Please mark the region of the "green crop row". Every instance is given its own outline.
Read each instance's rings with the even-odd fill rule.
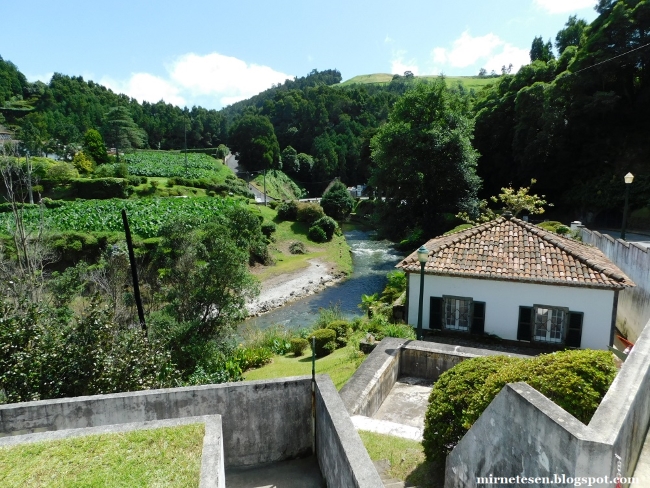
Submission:
[[[221,164],[221,163],[210,156],[205,154],[187,153],[187,165],[186,165],[185,154],[168,152],[142,151],[131,154],[125,154],[124,159],[127,165],[129,174],[141,176],[154,177],[180,177],[196,179],[213,177]]]
[[[227,208],[245,204],[243,202],[229,198],[159,198],[155,199],[123,200],[118,199],[104,200],[79,200],[67,202],[57,202],[57,207],[44,209],[44,223],[47,230],[57,232],[67,231],[88,232],[123,231],[121,210],[126,209],[130,224],[131,232],[144,238],[157,237],[160,227],[172,220],[196,221],[200,223],[206,223],[216,214],[221,213]],[[41,211],[37,208],[25,210],[24,221],[30,226],[37,226]],[[0,213],[0,232],[11,228],[13,217],[11,213]]]

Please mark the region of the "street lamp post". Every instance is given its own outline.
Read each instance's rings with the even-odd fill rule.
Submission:
[[[426,263],[428,259],[428,250],[423,244],[417,251],[418,260],[421,266],[420,275],[419,302],[418,314],[417,335],[417,340],[423,340],[422,318],[423,312],[423,299],[424,277],[424,270]]]
[[[623,219],[622,226],[621,235],[621,239],[625,239],[626,227],[626,222],[628,210],[629,194],[629,190],[635,176],[629,172],[624,176],[624,180],[626,185],[625,199]]]

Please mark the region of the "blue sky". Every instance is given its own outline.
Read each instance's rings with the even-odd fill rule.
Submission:
[[[337,68],[345,80],[359,74],[378,73],[402,73],[409,69],[417,74],[476,75],[481,67],[499,72],[501,66],[512,63],[515,69],[527,62],[531,42],[536,34],[552,40],[572,13],[590,22],[596,17],[595,0],[470,0],[461,1],[331,0],[324,2],[289,0],[185,0],[131,1],[22,0],[5,3],[0,10],[4,19],[0,31],[0,56],[15,63],[30,80],[48,81],[53,72],[82,76],[139,99],[155,102],[161,99],[182,106],[201,105],[208,108],[218,108],[253,95],[287,78],[305,75],[313,69]]]

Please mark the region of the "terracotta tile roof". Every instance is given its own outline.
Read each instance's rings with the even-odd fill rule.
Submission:
[[[618,289],[636,285],[598,249],[548,231],[518,219],[500,217],[492,221],[446,236],[441,236],[430,240],[424,245],[429,251],[429,259],[425,266],[426,274],[506,280],[574,286]],[[408,272],[421,272],[416,251],[395,266]]]

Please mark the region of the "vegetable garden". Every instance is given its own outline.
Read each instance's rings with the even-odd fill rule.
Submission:
[[[225,168],[221,163],[210,156],[205,154],[187,153],[187,167],[185,164],[185,154],[172,152],[142,151],[130,154],[126,154],[123,158],[127,165],[129,174],[134,175],[152,177],[182,177],[196,179],[213,177],[220,169]]]

